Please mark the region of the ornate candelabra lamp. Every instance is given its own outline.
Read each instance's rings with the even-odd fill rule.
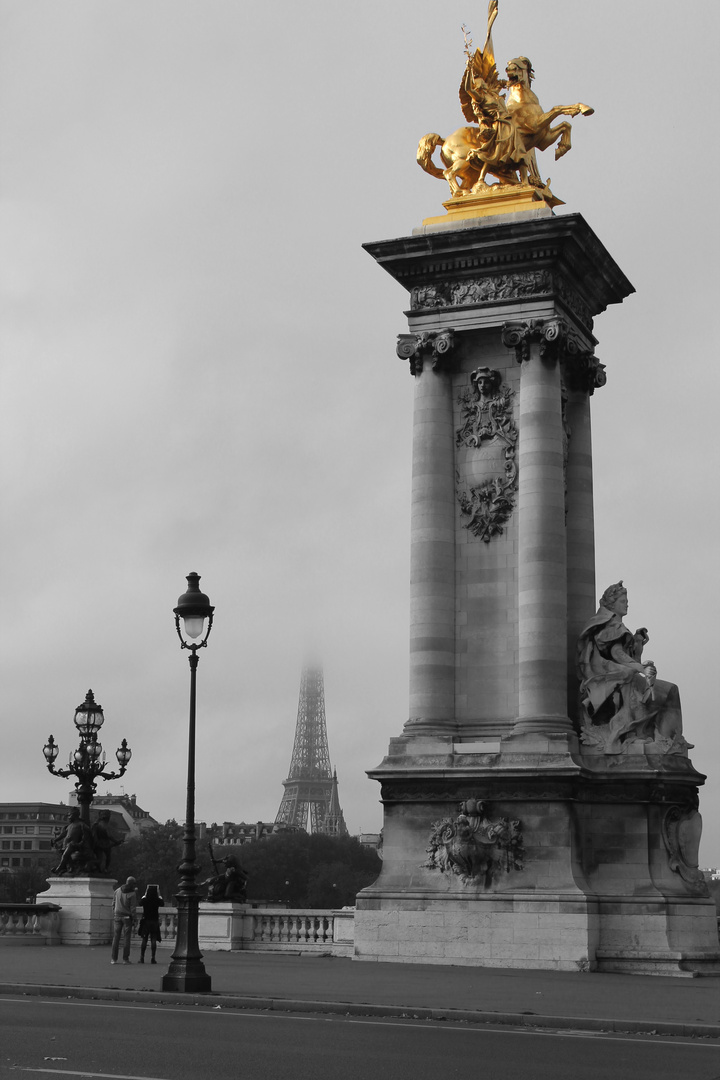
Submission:
[[[178,868],[181,878],[176,899],[178,911],[178,925],[176,945],[168,970],[162,981],[163,990],[179,992],[210,992],[212,980],[205,970],[198,942],[199,891],[195,881],[198,870],[195,855],[196,844],[194,810],[195,776],[196,676],[199,661],[198,650],[205,647],[212,627],[214,609],[207,596],[199,590],[199,575],[193,572],[187,575],[188,589],[178,600],[178,605],[174,610],[176,630],[181,643],[181,648],[190,650],[190,700],[186,814],[183,838],[183,859]],[[182,618],[184,633],[179,623]]]
[[[75,710],[74,723],[80,735],[80,745],[70,756],[67,768],[57,768],[54,764],[60,750],[51,734],[43,749],[49,771],[54,775],[64,778],[77,777],[76,789],[80,818],[86,825],[90,824],[89,809],[97,787],[95,781],[99,778],[107,781],[123,777],[132,754],[125,738],[115,753],[120,768],[118,772],[106,771],[106,755],[97,736],[104,722],[103,709],[95,702],[93,692],[89,689],[84,702]]]

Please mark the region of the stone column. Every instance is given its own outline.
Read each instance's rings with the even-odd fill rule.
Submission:
[[[512,734],[572,732],[572,724],[567,714],[567,555],[565,510],[564,443],[561,376],[556,349],[563,329],[558,319],[505,325],[502,338],[507,346],[515,346],[517,358],[522,365],[519,400],[518,505],[518,691],[519,713]]]
[[[567,633],[568,679],[568,715],[577,721],[579,683],[576,673],[576,654],[579,635],[595,612],[597,599],[595,575],[593,479],[590,404],[590,398],[595,388],[605,384],[604,366],[588,351],[577,353],[566,351],[563,364],[563,376],[567,392],[566,417],[569,436],[566,473],[567,493],[567,584],[568,610]]]
[[[455,476],[452,386],[448,360],[455,339],[452,330],[399,335],[398,356],[409,358],[416,384],[414,410],[411,529],[410,694],[410,716],[405,728],[405,734],[431,734],[450,733],[455,730]]]

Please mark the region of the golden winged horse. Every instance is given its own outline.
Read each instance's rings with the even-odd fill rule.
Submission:
[[[534,74],[530,60],[522,55],[511,60],[506,67],[507,79],[500,79],[497,70],[491,33],[498,11],[498,0],[489,0],[487,36],[483,48],[470,52],[471,41],[466,37],[467,62],[459,92],[461,106],[465,119],[478,125],[460,128],[446,139],[434,133],[424,136],[419,143],[417,159],[422,168],[431,175],[448,180],[453,197],[482,192],[489,187],[486,178],[489,173],[502,184],[528,184],[549,191],[539,172],[534,151],[546,149],[557,142],[555,157],[559,160],[571,147],[571,126],[566,120],[553,127],[553,123],[559,116],[591,115],[595,110],[581,103],[568,106],[558,106],[545,113],[531,87]],[[441,169],[434,164],[432,157],[438,145],[445,168]]]

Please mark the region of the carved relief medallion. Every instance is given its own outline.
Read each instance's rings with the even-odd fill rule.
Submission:
[[[467,519],[463,525],[487,544],[493,536],[501,534],[514,509],[517,480],[516,452],[518,432],[512,413],[514,392],[503,384],[500,371],[483,367],[472,372],[469,387],[464,388],[458,398],[463,422],[456,433],[456,447],[467,449],[462,463],[466,486],[460,487],[459,473],[457,494],[461,513]]]
[[[503,873],[523,870],[523,848],[521,821],[504,818],[490,819],[489,805],[471,797],[460,804],[460,812],[455,819],[447,818],[433,823],[427,852],[429,857],[423,868],[456,874],[466,884],[478,885],[487,888]]]

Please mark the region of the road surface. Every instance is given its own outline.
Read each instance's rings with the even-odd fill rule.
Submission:
[[[98,1080],[440,1080],[609,1080],[720,1080],[720,1042],[715,1040],[543,1031],[407,1019],[244,1011],[200,1006],[135,1004],[68,999],[5,996],[0,999],[0,1078],[34,1077],[59,1080],[89,1077]]]

